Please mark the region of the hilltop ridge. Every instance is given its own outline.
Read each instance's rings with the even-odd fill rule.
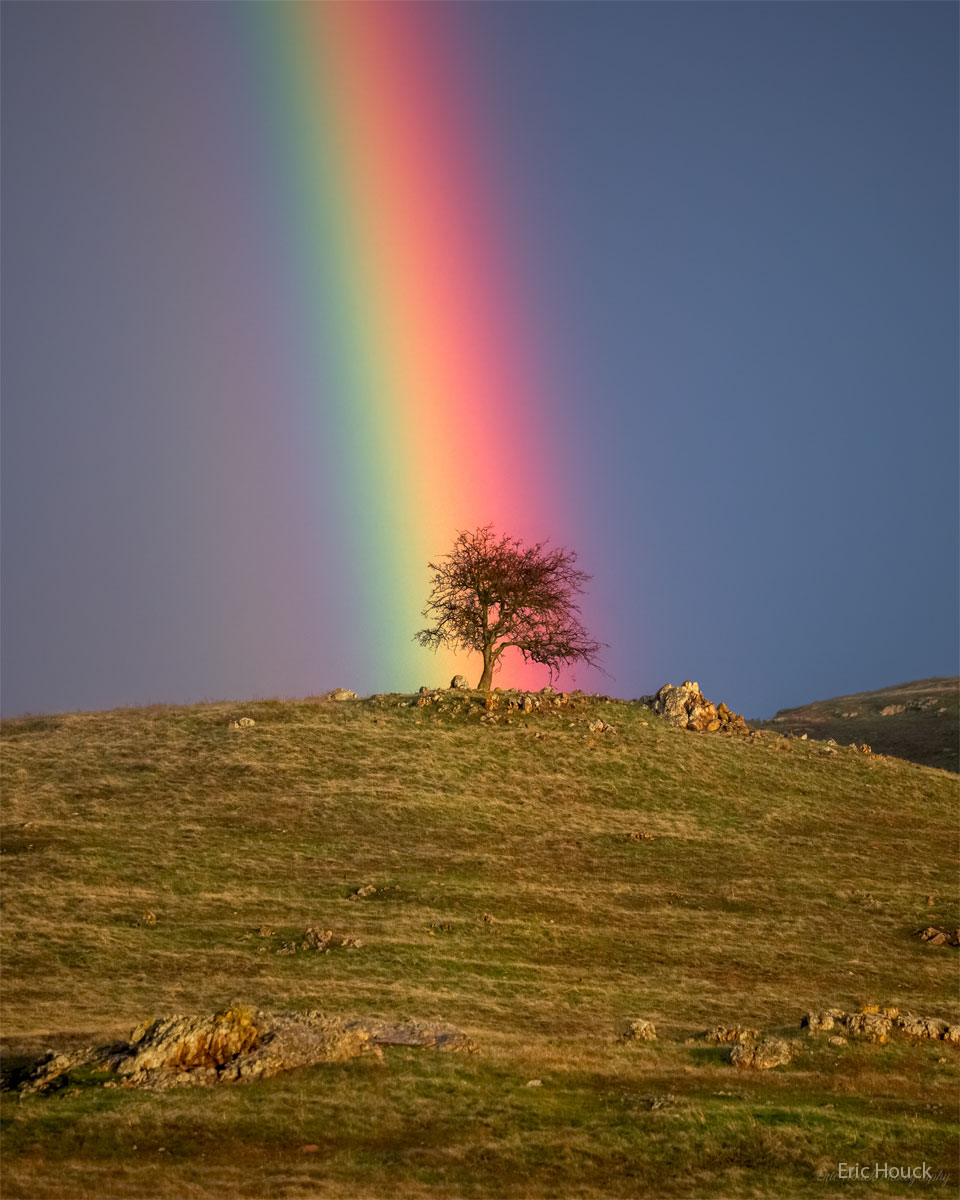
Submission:
[[[505,706],[495,722],[475,694],[252,701],[12,719],[3,723],[4,1060],[14,1068],[39,1052],[128,1039],[132,1028],[178,1014],[320,1011],[334,1023],[451,1023],[475,1050],[441,1055],[408,1044],[247,1083],[150,1095],[75,1070],[53,1095],[5,1096],[4,1174],[9,1195],[218,1198],[229,1195],[592,1196],[835,1195],[823,1177],[850,1156],[920,1162],[953,1171],[960,1057],[952,1043],[903,1038],[883,1044],[801,1030],[803,1014],[885,1007],[956,1025],[956,947],[917,936],[929,926],[953,932],[960,923],[954,862],[956,779],[944,771],[765,729],[748,735],[678,729],[637,703],[583,695],[566,704]],[[788,1045],[780,1066],[737,1068],[728,1040],[742,1023]],[[953,1195],[951,1180],[925,1187],[926,1196]]]

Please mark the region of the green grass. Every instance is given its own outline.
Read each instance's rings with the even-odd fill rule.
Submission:
[[[958,1052],[945,1044],[834,1047],[810,1038],[795,1063],[758,1076],[735,1071],[725,1050],[687,1041],[700,1028],[737,1021],[795,1035],[806,1008],[881,1003],[957,1021],[956,952],[912,937],[920,925],[958,926],[956,778],[941,771],[769,735],[757,740],[679,732],[633,704],[595,702],[490,726],[458,700],[420,709],[384,702],[267,701],[17,719],[3,724],[4,1048],[8,1067],[43,1048],[121,1036],[148,1015],[213,1011],[231,1003],[455,1022],[480,1048],[470,1056],[404,1050],[237,1087],[160,1094],[104,1089],[79,1079],[48,1097],[3,1095],[4,1196],[662,1196],[899,1195],[898,1184],[827,1179],[839,1161],[926,1163],[950,1176],[921,1194],[955,1194]],[[364,940],[361,951],[277,956],[311,924]],[[647,1046],[617,1043],[618,1022],[638,1015],[656,1021],[660,1040]],[[599,714],[619,735],[590,735],[586,723]],[[228,730],[237,716],[254,717],[254,728]],[[386,890],[351,899],[366,883]]]
[[[960,680],[956,677],[937,677],[912,682],[873,692],[852,694],[781,711],[771,721],[760,722],[760,727],[810,736],[825,740],[831,738],[844,745],[867,743],[876,753],[889,754],[922,764],[956,772],[960,771]],[[882,709],[903,706],[905,711],[881,716]]]

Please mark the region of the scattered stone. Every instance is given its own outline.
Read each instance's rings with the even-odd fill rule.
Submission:
[[[617,732],[615,727],[599,719],[589,723],[588,728],[591,733],[600,734],[604,734],[616,736]]]
[[[310,952],[329,953],[335,949],[357,950],[363,947],[364,943],[360,940],[336,934],[331,930],[325,930],[319,927],[308,927],[299,941],[283,943],[275,952],[278,956],[294,955],[300,952]]]
[[[461,674],[456,674],[452,679],[449,686],[453,690],[470,690],[470,686],[469,682],[465,676]]]
[[[334,701],[342,701],[355,700],[359,698],[357,694],[352,690],[341,688],[337,688],[328,693],[328,699]]]
[[[668,723],[680,728],[704,732],[722,731],[748,734],[749,730],[741,715],[733,712],[723,703],[716,705],[706,700],[695,681],[686,681],[678,686],[665,684],[647,705],[661,716]],[[650,697],[644,697],[643,702],[649,701]]]
[[[135,1029],[128,1040],[58,1055],[51,1052],[38,1059],[20,1091],[27,1093],[47,1091],[52,1085],[68,1083],[69,1072],[83,1067],[108,1076],[101,1086],[165,1088],[264,1078],[288,1070],[323,1062],[344,1061],[366,1052],[380,1053],[379,1046],[398,1044],[457,1050],[472,1050],[472,1044],[455,1028],[445,1025],[428,1026],[415,1022],[395,1024],[373,1021],[343,1021],[318,1012],[274,1013],[240,1007],[219,1012],[210,1017],[175,1016],[144,1022]]]
[[[960,930],[949,932],[933,927],[928,927],[914,931],[914,936],[931,945],[941,945],[960,946]]]
[[[654,1023],[646,1019],[638,1018],[626,1023],[620,1031],[620,1041],[639,1041],[643,1042],[656,1040],[656,1031]]]
[[[367,884],[359,888],[351,895],[351,899],[367,897],[368,896],[376,893],[380,890],[374,884]]]
[[[839,1009],[832,1009],[821,1012],[810,1011],[801,1019],[801,1027],[805,1027],[810,1034],[832,1031],[843,1032],[852,1037],[881,1044],[901,1035],[912,1038],[943,1040],[960,1045],[960,1026],[952,1026],[940,1018],[920,1017],[908,1013],[904,1014],[894,1007],[880,1008],[874,1004],[859,1012],[845,1012]],[[957,1029],[956,1039],[949,1033],[952,1029]]]
[[[757,1042],[747,1040],[735,1042],[731,1051],[731,1063],[740,1069],[766,1070],[788,1064],[794,1056],[795,1050],[792,1044],[784,1039],[769,1037]]]
[[[701,1040],[714,1044],[738,1043],[748,1041],[756,1041],[759,1037],[759,1030],[742,1026],[738,1024],[732,1027],[718,1025],[704,1032],[701,1036]]]
[[[891,704],[881,708],[879,715],[883,717],[900,714],[906,711],[906,706],[902,704]]]
[[[840,1047],[848,1045],[847,1039],[837,1035],[835,1035],[828,1038],[828,1044],[836,1047]]]
[[[256,723],[254,719],[247,717],[242,717],[237,720],[231,721],[228,727],[231,729],[236,729],[252,727]]]

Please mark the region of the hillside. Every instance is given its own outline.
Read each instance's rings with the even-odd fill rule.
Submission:
[[[76,1074],[48,1095],[3,1094],[4,1197],[546,1197],[903,1195],[900,1182],[835,1179],[838,1162],[924,1163],[944,1176],[924,1185],[924,1196],[955,1195],[958,1048],[943,1041],[892,1040],[884,1045],[801,1034],[805,1010],[885,1005],[958,1022],[956,948],[920,941],[916,929],[958,927],[956,778],[946,772],[767,732],[755,737],[678,731],[636,704],[573,698],[567,706],[487,717],[477,698],[449,693],[418,708],[407,699],[267,701],[23,718],[3,723],[3,1053],[9,1086],[32,1054],[126,1036],[141,1019],[238,1005],[394,1021],[449,1021],[476,1046],[470,1054],[403,1046],[251,1082],[157,1092],[102,1086],[103,1076]],[[739,1070],[701,1031],[739,1023],[799,1040],[795,1060],[770,1071]],[[656,1041],[621,1042],[617,1030],[634,1017],[656,1023]],[[319,951],[301,947],[309,927],[336,933]]]
[[[770,720],[757,723],[761,727],[827,740],[832,738],[842,745],[867,743],[878,753],[898,756],[915,762],[956,772],[960,771],[960,677],[939,677],[915,681],[876,691],[842,696],[780,711]]]

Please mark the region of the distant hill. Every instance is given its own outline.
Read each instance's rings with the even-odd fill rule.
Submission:
[[[842,745],[868,743],[875,752],[904,758],[917,763],[957,772],[960,764],[960,677],[936,677],[901,684],[880,690],[840,696],[780,711],[770,720],[750,723],[758,727],[807,735],[823,740],[832,738]]]

